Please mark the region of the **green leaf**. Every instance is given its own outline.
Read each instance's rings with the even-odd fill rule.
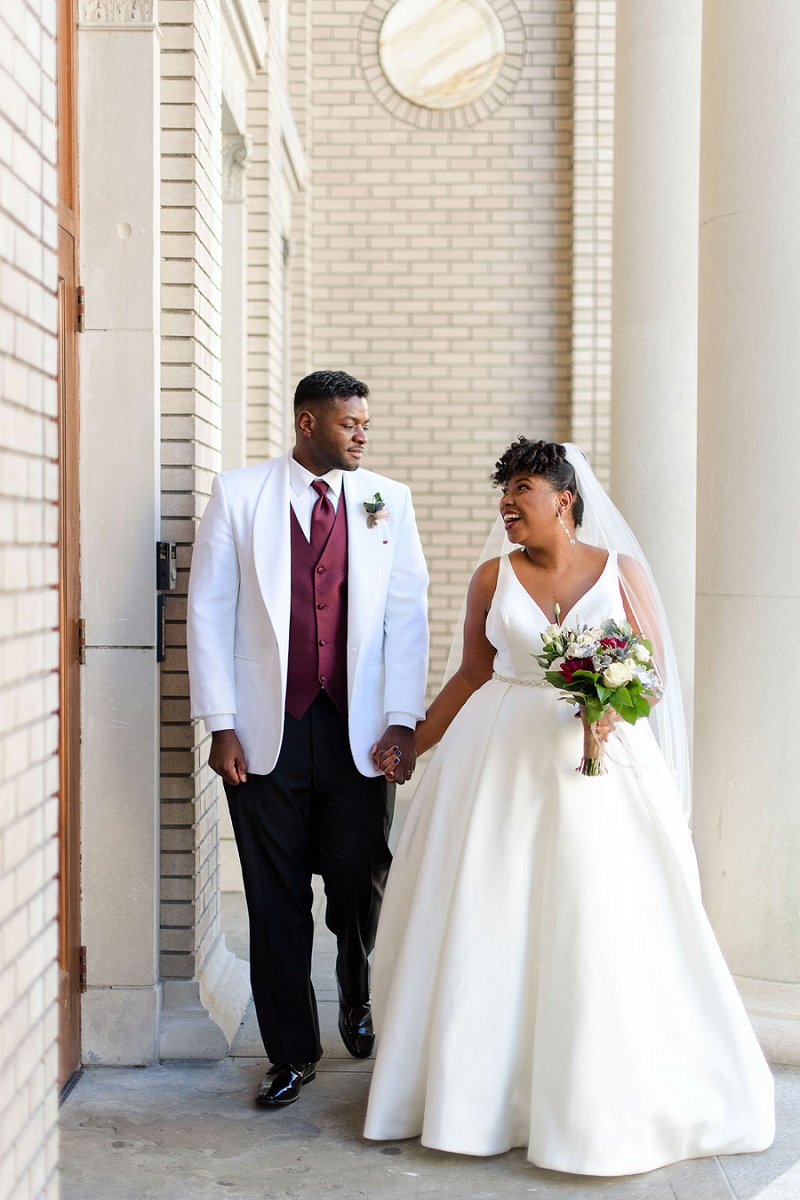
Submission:
[[[599,673],[581,669],[574,672],[571,679],[578,680],[576,679],[588,680],[596,685],[600,677]]]
[[[635,703],[629,696],[624,688],[619,688],[614,693],[611,699],[611,704],[621,717],[629,723],[635,722],[636,718],[636,708]]]

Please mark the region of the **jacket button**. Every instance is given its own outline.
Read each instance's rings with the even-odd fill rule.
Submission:
[[[327,606],[327,604],[321,602],[316,605],[316,606],[318,610],[324,610]]]
[[[325,567],[323,566],[318,566],[315,571],[319,574],[321,574],[325,572]]]
[[[318,643],[319,647],[323,647],[326,645],[326,641],[324,639],[320,639]]]

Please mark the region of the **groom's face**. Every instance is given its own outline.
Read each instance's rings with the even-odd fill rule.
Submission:
[[[321,406],[309,414],[313,419],[307,423],[304,430],[301,420],[301,429],[305,435],[305,449],[315,461],[315,471],[320,474],[333,469],[351,471],[359,468],[368,440],[369,413],[366,399],[353,396],[344,398],[337,398],[333,404]]]

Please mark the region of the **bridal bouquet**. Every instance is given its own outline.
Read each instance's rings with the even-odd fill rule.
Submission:
[[[542,634],[543,651],[536,659],[545,670],[545,679],[562,692],[562,699],[580,705],[584,719],[584,755],[577,770],[582,774],[592,776],[604,774],[603,745],[596,732],[596,723],[604,712],[613,708],[623,720],[632,725],[640,718],[649,715],[650,707],[647,697],[658,697],[662,690],[652,655],[652,645],[642,634],[635,632],[627,621],[620,623],[608,619],[600,625],[592,627],[581,625],[571,628],[552,623]]]

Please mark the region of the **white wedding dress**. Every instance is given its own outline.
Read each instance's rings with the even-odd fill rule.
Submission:
[[[495,676],[472,695],[446,732],[415,794],[392,866],[380,921],[373,973],[373,1003],[378,1045],[364,1134],[374,1140],[420,1137],[428,1148],[489,1156],[524,1146],[532,1163],[558,1171],[600,1175],[637,1174],[680,1159],[765,1149],[774,1137],[773,1081],[703,909],[692,841],[671,777],[646,719],[613,735],[607,746],[607,775],[588,778],[575,773],[582,754],[582,724],[543,678],[535,659],[548,620],[516,577],[509,556],[503,556],[485,630],[496,651]],[[613,552],[597,582],[562,620],[565,624],[625,618]]]

